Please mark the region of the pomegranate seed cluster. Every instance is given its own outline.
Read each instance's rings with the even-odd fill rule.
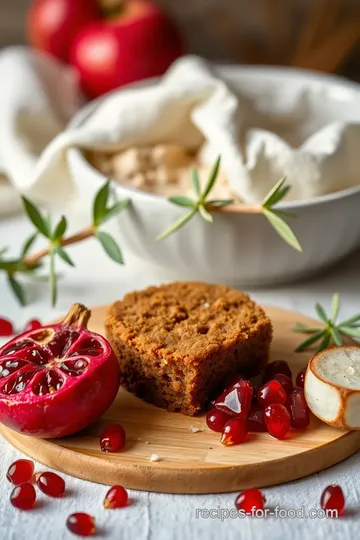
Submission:
[[[65,483],[64,479],[54,472],[47,471],[35,473],[35,466],[33,461],[26,459],[19,459],[12,463],[8,469],[6,476],[13,487],[10,497],[10,503],[16,508],[20,510],[27,511],[35,507],[36,503],[36,488],[46,495],[55,498],[61,498],[65,492]],[[96,529],[95,518],[84,512],[77,512],[70,515],[66,521],[66,527],[74,534],[83,537],[89,537],[96,534]],[[108,490],[104,499],[103,504],[104,509],[116,509],[128,506],[129,502],[127,490],[122,486],[116,485]]]
[[[303,389],[304,385],[305,367],[296,375],[296,384],[294,385],[290,368],[286,361],[276,361],[267,365],[265,370],[250,380],[240,378],[227,388],[223,392],[212,404],[212,408],[208,411],[206,419],[207,426],[213,431],[221,433],[220,443],[229,446],[244,443],[248,438],[250,432],[268,432],[272,437],[281,440],[286,438],[291,428],[298,430],[305,430],[310,421],[309,409],[305,399]]]
[[[6,476],[8,480],[14,487],[10,496],[10,501],[13,506],[22,510],[30,510],[35,506],[36,500],[36,493],[34,485],[41,491],[48,496],[57,498],[63,496],[65,491],[65,483],[63,479],[55,473],[48,471],[35,474],[34,462],[27,459],[19,459],[12,463],[8,469]]]

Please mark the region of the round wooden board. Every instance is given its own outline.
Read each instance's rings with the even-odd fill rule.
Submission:
[[[333,429],[313,417],[309,428],[303,432],[292,432],[288,439],[280,441],[271,438],[266,434],[252,434],[249,441],[239,446],[225,447],[219,442],[220,435],[206,428],[204,416],[192,418],[176,413],[170,413],[145,403],[121,389],[113,405],[99,421],[85,431],[67,438],[56,440],[44,440],[27,437],[0,426],[0,431],[5,438],[18,449],[47,466],[80,478],[109,485],[121,484],[128,488],[167,493],[206,493],[229,492],[251,487],[263,487],[291,481],[323,469],[344,459],[360,449],[360,432],[350,432]],[[297,321],[314,326],[314,321],[297,313],[269,307],[265,310],[274,322],[274,336],[271,358],[288,360],[294,374],[308,362],[309,353],[296,354],[292,351],[303,337],[290,331]],[[127,434],[127,443],[124,451],[117,454],[103,454],[99,447],[99,434],[108,423],[118,421],[125,427]],[[106,307],[94,308],[90,326],[92,330],[102,333]],[[160,460],[156,462],[148,461],[151,454],[159,455]],[[191,427],[199,428],[205,431],[193,432]]]

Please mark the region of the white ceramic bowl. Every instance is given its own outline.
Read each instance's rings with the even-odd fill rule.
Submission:
[[[108,224],[108,228],[126,252],[131,252],[143,259],[164,267],[171,268],[178,279],[198,279],[241,286],[258,286],[275,284],[303,278],[323,270],[360,247],[360,186],[307,201],[279,203],[278,208],[297,214],[297,219],[291,220],[291,225],[303,248],[302,254],[297,252],[281,240],[263,215],[238,213],[233,206],[214,214],[214,224],[208,224],[197,216],[182,229],[160,242],[155,241],[156,236],[183,214],[184,210],[168,202],[166,198],[123,187],[116,182],[112,182],[118,198],[131,198],[131,206]],[[336,92],[356,91],[360,94],[359,86],[336,77],[315,74],[310,72],[297,70],[227,66],[219,68],[224,76],[235,85],[238,78],[251,82],[255,77],[259,83],[268,84],[278,83],[323,85],[325,80]],[[72,148],[68,153],[69,168],[84,200],[89,204],[105,177],[88,163],[80,151]],[[71,126],[79,125],[97,106],[98,100],[87,105],[72,121]]]

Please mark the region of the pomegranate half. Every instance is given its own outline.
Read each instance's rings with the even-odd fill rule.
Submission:
[[[105,338],[86,329],[91,313],[87,308],[79,304],[74,304],[62,322],[23,333],[12,340],[0,349],[0,422],[12,429],[24,434],[44,438],[56,438],[72,434],[86,427],[101,416],[108,408],[115,398],[120,384],[120,368],[112,348]]]

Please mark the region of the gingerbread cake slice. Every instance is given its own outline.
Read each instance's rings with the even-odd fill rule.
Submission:
[[[220,285],[212,285],[199,282],[177,282],[155,287],[150,287],[146,290],[127,294],[122,301],[115,302],[109,309],[106,320],[106,334],[119,360],[125,388],[148,402],[171,411],[194,415],[206,407],[207,403],[222,391],[227,381],[236,374],[250,375],[259,371],[268,360],[272,334],[272,325],[262,308],[258,306],[243,292]]]

